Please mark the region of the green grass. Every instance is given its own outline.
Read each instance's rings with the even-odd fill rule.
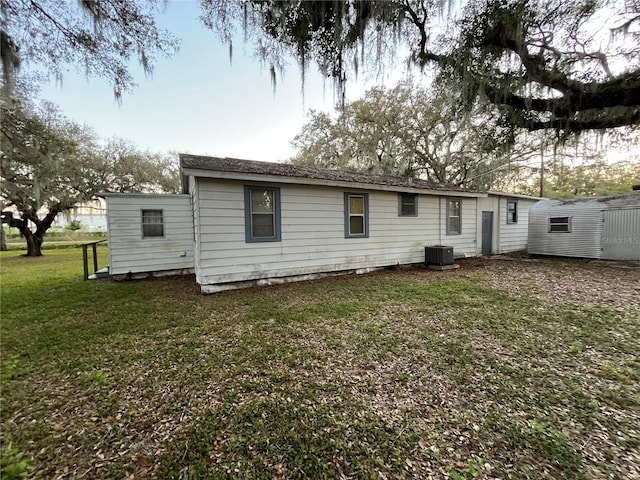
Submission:
[[[622,309],[603,302],[550,301],[535,293],[537,285],[523,283],[518,295],[494,286],[494,279],[514,281],[514,268],[489,263],[446,273],[412,269],[201,296],[192,276],[132,282],[83,282],[80,249],[48,251],[42,258],[28,259],[9,251],[0,257],[1,306],[2,454],[3,478],[49,478],[53,477],[122,478],[132,475],[159,478],[490,478],[534,479],[631,478],[639,465],[640,373],[640,323],[636,304]],[[601,276],[602,267],[562,266],[567,282],[577,275]],[[538,269],[538,274],[556,278],[557,266],[521,264],[520,268]],[[608,274],[610,288],[612,297],[620,295],[621,283]],[[620,276],[638,276],[638,271],[620,271]],[[101,264],[105,264],[106,249],[100,249]]]

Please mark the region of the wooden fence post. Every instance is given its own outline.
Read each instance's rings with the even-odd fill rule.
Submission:
[[[82,245],[83,255],[84,278],[85,281],[88,280],[88,275],[89,277],[88,270],[88,262],[87,245]]]
[[[98,270],[97,250],[97,243],[93,243],[92,246],[93,254],[93,258],[94,272],[95,274]]]

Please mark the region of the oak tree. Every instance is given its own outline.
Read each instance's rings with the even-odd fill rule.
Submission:
[[[470,111],[480,101],[492,104],[503,117],[505,124],[530,131],[550,129],[565,135],[585,131],[638,125],[640,121],[640,4],[637,0],[472,0],[458,2],[443,0],[348,1],[202,0],[204,25],[217,31],[229,43],[237,30],[242,29],[247,40],[254,43],[258,55],[270,66],[274,79],[276,70],[285,68],[287,54],[294,54],[304,72],[313,61],[325,76],[333,79],[342,94],[348,80],[365,68],[379,68],[405,53],[407,64],[419,69],[432,68],[450,90],[465,93],[463,105]]]
[[[470,188],[488,189],[493,187],[497,178],[503,175],[509,163],[525,145],[510,151],[514,140],[510,135],[510,130],[503,128],[491,113],[476,109],[470,115],[457,111],[458,107],[452,96],[441,91],[406,83],[402,83],[391,89],[376,87],[366,92],[363,98],[350,102],[338,109],[335,117],[323,112],[310,112],[309,120],[292,142],[298,153],[291,160],[294,164],[424,178],[430,181]]]
[[[2,213],[2,223],[17,228],[27,242],[27,256],[40,256],[45,233],[50,228],[58,213],[71,208],[79,202],[89,199],[96,189],[89,174],[92,157],[91,146],[94,134],[65,118],[49,104],[38,112],[18,101],[4,101],[0,104],[2,117],[0,125],[2,136],[0,155],[0,179],[2,183],[0,190],[5,208]],[[14,207],[18,214],[16,219],[13,212],[5,207]]]
[[[97,151],[97,159],[94,169],[94,173],[98,178],[103,192],[128,193],[178,193],[181,187],[180,175],[177,154],[166,154],[153,152],[148,150],[144,151],[129,141],[116,137],[107,140]]]
[[[3,205],[2,223],[17,228],[27,242],[27,256],[41,256],[41,247],[47,231],[53,223],[57,215],[103,192],[176,192],[180,185],[176,160],[168,156],[141,151],[124,140],[112,139],[102,146],[92,131],[64,117],[53,104],[45,104],[39,109],[24,101],[4,99],[0,104],[0,131],[2,138],[0,153],[0,199]]]

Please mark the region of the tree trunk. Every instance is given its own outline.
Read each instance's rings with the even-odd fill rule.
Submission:
[[[6,238],[4,228],[1,223],[0,225],[0,251],[7,251]]]
[[[12,212],[2,212],[2,222],[7,224],[11,227],[17,228],[22,236],[25,238],[27,245],[27,253],[23,256],[32,257],[37,257],[42,256],[42,251],[41,247],[46,231],[49,227],[51,222],[48,221],[48,215],[44,223],[40,221],[35,216],[35,220],[31,219],[36,226],[36,232],[34,233],[29,226],[29,220],[25,217],[18,219],[14,218]]]
[[[42,251],[41,247],[43,238],[36,233],[31,232],[31,231],[28,227],[23,234],[25,238],[27,245],[27,253],[23,256],[32,257],[37,257],[42,256]]]

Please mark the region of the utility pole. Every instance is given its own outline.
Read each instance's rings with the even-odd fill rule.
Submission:
[[[542,147],[540,153],[541,158],[540,171],[540,197],[544,197],[544,147]]]

